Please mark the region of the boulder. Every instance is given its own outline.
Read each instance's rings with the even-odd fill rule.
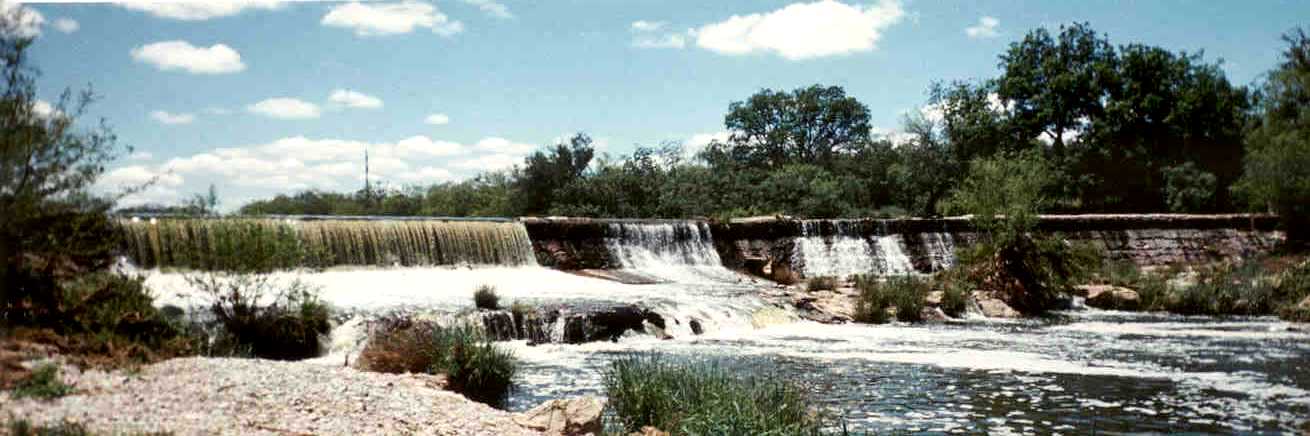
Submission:
[[[1112,286],[1095,286],[1089,287],[1085,304],[1090,307],[1106,310],[1137,310],[1140,306],[1140,300],[1137,292],[1127,288]]]
[[[651,426],[643,426],[640,432],[633,432],[628,435],[630,436],[670,436],[670,433],[663,431]]]
[[[990,318],[1021,318],[1022,314],[998,298],[985,292],[975,291],[972,296],[975,303],[983,315]]]
[[[921,312],[921,318],[925,321],[946,321],[950,319],[939,307],[924,307]]]
[[[590,396],[552,400],[543,403],[527,411],[517,414],[513,418],[515,422],[524,427],[553,435],[573,435],[600,434],[603,430],[601,421],[604,404],[602,399]]]

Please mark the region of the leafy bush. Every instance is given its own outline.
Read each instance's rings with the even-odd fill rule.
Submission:
[[[651,426],[675,435],[794,435],[820,434],[822,420],[808,409],[809,402],[801,389],[778,378],[749,371],[739,371],[727,364],[715,361],[670,361],[658,355],[636,355],[615,359],[603,373],[603,382],[608,399],[606,416],[625,433],[639,431],[642,427]]]
[[[44,400],[50,400],[68,395],[72,392],[72,387],[64,383],[60,375],[58,365],[48,363],[37,367],[27,379],[19,383],[14,387],[13,394],[15,398],[34,398]]]
[[[475,308],[487,310],[499,310],[499,298],[493,286],[489,285],[481,285],[476,290],[474,294],[474,298]]]
[[[814,292],[822,290],[834,290],[837,286],[837,281],[836,277],[826,276],[811,278],[806,284],[806,288],[807,292]]]
[[[922,311],[926,304],[925,300],[932,287],[932,283],[925,279],[910,275],[887,277],[883,282],[874,276],[856,276],[856,286],[860,292],[856,305],[855,321],[870,323],[884,323],[890,320],[887,309],[895,306],[895,315],[898,320],[905,322],[922,322]]]
[[[1095,282],[1127,288],[1135,291],[1138,295],[1137,310],[1148,311],[1168,310],[1174,297],[1169,286],[1167,273],[1154,272],[1150,273],[1142,271],[1134,262],[1123,260],[1104,260],[1100,269],[1092,275]]]
[[[1165,182],[1165,202],[1171,212],[1185,213],[1202,211],[1212,205],[1217,183],[1217,177],[1213,174],[1200,169],[1192,162],[1186,162],[1182,164],[1163,168],[1161,172]]]
[[[966,282],[950,275],[949,274],[939,275],[936,281],[938,287],[942,293],[942,297],[940,307],[945,314],[952,317],[959,317],[965,313],[967,309],[971,289]]]
[[[1169,311],[1187,315],[1243,315],[1272,313],[1276,300],[1276,288],[1269,281],[1262,278],[1263,270],[1258,262],[1244,262],[1236,264],[1226,264],[1217,266],[1202,272],[1199,276],[1195,285],[1181,289],[1174,300],[1170,302]]]
[[[380,330],[373,335],[360,357],[363,368],[374,371],[393,373],[418,373],[445,374],[449,388],[471,399],[496,406],[500,406],[510,390],[517,365],[512,353],[497,346],[478,330],[469,326],[444,327],[428,323],[404,323],[396,327]]]
[[[283,285],[276,284],[270,275],[263,274],[207,273],[187,277],[192,285],[214,297],[210,309],[220,330],[216,348],[220,354],[248,354],[262,358],[282,360],[295,360],[318,356],[322,352],[319,336],[328,333],[331,327],[328,308],[306,284],[296,281]]]

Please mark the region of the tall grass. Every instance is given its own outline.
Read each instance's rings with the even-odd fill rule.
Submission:
[[[499,297],[497,294],[494,286],[483,284],[478,287],[474,293],[474,299],[475,307],[479,309],[490,310],[499,310]]]
[[[749,371],[739,371],[731,365],[717,361],[686,361],[674,360],[655,355],[633,355],[615,359],[603,373],[603,383],[608,400],[607,407],[612,427],[621,427],[623,432],[635,432],[646,426],[652,426],[675,435],[810,435],[821,434],[822,418],[807,408],[808,399],[800,388],[774,377]]]
[[[828,276],[821,276],[819,277],[815,277],[809,280],[806,284],[806,288],[807,292],[814,292],[824,290],[830,291],[836,289],[838,281],[836,277]]]
[[[281,360],[294,360],[315,357],[322,353],[319,337],[328,333],[331,327],[328,306],[320,300],[312,288],[299,281],[283,284],[275,282],[270,275],[262,274],[206,273],[189,276],[188,280],[195,286],[214,297],[210,309],[219,330],[210,354],[244,355]]]
[[[859,322],[872,323],[885,323],[891,319],[886,309],[895,307],[895,317],[902,322],[915,322],[922,321],[922,311],[926,304],[925,300],[933,285],[928,280],[910,275],[894,276],[881,280],[877,277],[869,275],[857,276],[855,281],[860,293],[856,303],[855,319]]]
[[[14,387],[13,394],[15,398],[34,398],[42,400],[50,400],[65,396],[73,392],[72,387],[64,383],[60,375],[58,366],[53,364],[43,364],[35,369],[26,380],[21,381]]]
[[[512,380],[518,366],[513,353],[498,346],[473,326],[445,327],[427,323],[416,323],[378,332],[372,337],[361,355],[361,361],[366,369],[380,372],[445,374],[448,388],[471,399],[498,407],[502,405],[512,387]]]

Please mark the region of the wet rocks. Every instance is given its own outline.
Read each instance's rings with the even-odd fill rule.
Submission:
[[[1085,292],[1086,299],[1085,303],[1087,306],[1105,310],[1137,310],[1140,306],[1139,296],[1136,291],[1126,288],[1109,285],[1088,285],[1077,287],[1081,292]]]
[[[990,318],[1019,318],[1023,316],[1020,312],[1007,304],[1004,301],[989,293],[980,291],[974,291],[972,295],[972,300],[981,314]]]
[[[549,435],[565,435],[570,436],[577,435],[600,434],[603,429],[601,420],[605,402],[598,397],[587,396],[565,399],[549,400],[525,412],[518,414],[512,419],[518,424],[526,428],[543,432]]]

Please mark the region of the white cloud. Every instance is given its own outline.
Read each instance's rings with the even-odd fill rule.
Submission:
[[[78,22],[72,19],[64,17],[62,17],[53,21],[53,27],[57,30],[63,33],[72,33],[79,30],[80,26]]]
[[[6,17],[17,17],[16,22],[10,28],[2,29],[7,33],[11,32],[15,36],[27,38],[38,37],[41,33],[41,27],[45,22],[44,16],[38,11],[28,7],[24,7],[20,2],[0,0],[0,14]]]
[[[650,32],[657,31],[663,28],[668,23],[663,21],[653,21],[639,20],[631,23],[630,29],[634,32]]]
[[[316,104],[292,98],[279,97],[275,98],[266,99],[248,106],[247,111],[273,118],[290,120],[303,119],[311,119],[320,117],[320,110]]]
[[[450,120],[449,116],[443,113],[429,114],[424,120],[425,123],[431,125],[444,125],[449,124]]]
[[[159,110],[150,112],[150,116],[158,122],[162,124],[169,125],[188,124],[194,121],[195,117],[193,114],[185,113],[181,113],[175,114]]]
[[[205,109],[205,112],[215,115],[227,115],[231,114],[231,110],[221,107],[210,107]]]
[[[489,137],[481,140],[474,145],[477,150],[491,152],[501,154],[524,155],[528,154],[536,148],[534,144],[520,143],[516,143],[504,138],[498,137]]]
[[[823,0],[812,3],[795,3],[769,13],[740,16],[735,15],[724,21],[703,26],[695,31],[698,46],[720,54],[739,55],[761,52],[772,52],[790,60],[798,60],[871,51],[876,48],[884,30],[900,21],[905,14],[897,0],[883,0],[872,6],[855,6],[832,0]]]
[[[444,168],[427,166],[399,174],[395,177],[405,182],[416,183],[428,183],[448,181],[453,179],[452,172]]]
[[[329,97],[329,101],[350,108],[375,109],[383,107],[383,101],[376,97],[359,92],[346,89],[337,89],[332,91]]]
[[[157,17],[189,21],[197,21],[234,15],[248,9],[275,9],[281,6],[282,1],[276,0],[228,0],[216,1],[210,0],[200,1],[194,0],[172,1],[147,0],[116,1],[120,6],[133,10],[141,11]]]
[[[162,71],[183,70],[193,74],[222,74],[239,72],[246,68],[239,53],[227,45],[221,44],[216,44],[209,47],[196,47],[185,41],[175,40],[148,44],[131,50],[131,55],[136,61],[151,64]]]
[[[133,187],[151,183],[168,187],[176,187],[184,184],[184,177],[170,172],[162,172],[139,165],[122,167],[106,172],[98,181],[104,185],[122,188]]]
[[[442,36],[451,36],[463,30],[462,22],[452,20],[429,3],[413,1],[406,1],[401,3],[385,4],[368,4],[353,2],[333,7],[321,20],[321,25],[351,29],[359,36],[380,36],[409,33],[420,27],[430,28],[432,32]]]
[[[446,141],[435,141],[425,136],[414,136],[400,141],[396,143],[396,153],[402,156],[424,155],[432,157],[452,156],[465,153],[466,149],[463,145],[457,143]]]
[[[507,6],[494,0],[462,0],[464,3],[475,6],[485,13],[493,17],[503,19],[512,19],[514,16],[509,10]]]
[[[34,114],[42,118],[48,118],[60,112],[48,101],[37,99],[32,105],[32,110]]]
[[[681,49],[686,46],[687,38],[685,35],[673,33],[653,36],[649,35],[640,35],[634,38],[633,42],[633,46],[639,48],[664,48]]]
[[[715,141],[725,142],[730,138],[730,133],[726,131],[719,131],[721,132],[703,133],[695,134],[683,143],[683,152],[686,158],[694,158],[699,152],[703,150],[711,143]]]
[[[144,151],[136,151],[127,156],[127,159],[133,161],[146,161],[153,160],[154,156],[152,153]]]
[[[978,25],[967,27],[964,31],[969,38],[975,39],[992,38],[999,36],[998,28],[999,24],[999,19],[989,16],[984,16],[979,19]]]
[[[478,171],[496,171],[510,168],[522,162],[524,156],[502,153],[492,154],[464,160],[455,163],[454,166],[460,168]]]

